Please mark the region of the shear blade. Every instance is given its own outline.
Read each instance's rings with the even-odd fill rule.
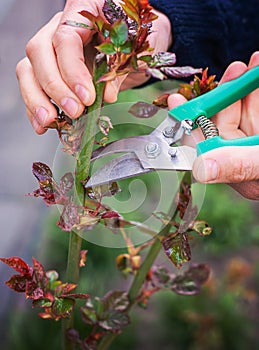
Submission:
[[[128,153],[116,158],[105,164],[102,168],[98,170],[91,176],[90,180],[86,183],[85,188],[93,187],[123,179],[147,173],[154,170],[152,169],[144,169],[141,164],[141,163],[137,157],[134,153]]]
[[[132,152],[136,153],[137,152],[139,148],[144,148],[145,144],[150,140],[153,138],[149,135],[144,135],[142,136],[135,136],[123,139],[121,139],[111,142],[105,146],[104,147],[100,147],[97,149],[92,153],[91,162],[106,156],[109,155],[116,154],[114,153]]]

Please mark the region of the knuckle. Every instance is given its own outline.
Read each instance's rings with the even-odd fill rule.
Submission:
[[[36,42],[35,37],[33,37],[33,38],[29,40],[29,41],[26,45],[25,49],[26,55],[30,60],[31,58],[38,49],[37,44],[37,40]]]
[[[233,182],[241,182],[248,181],[254,179],[255,173],[255,168],[253,162],[253,161],[248,158],[240,158],[238,162],[233,164],[233,168],[234,170],[232,174],[233,180]]]
[[[20,77],[20,75],[21,77],[23,73],[25,68],[25,59],[23,59],[19,61],[16,66],[16,75],[19,80]]]
[[[58,92],[57,85],[57,81],[54,79],[46,79],[46,80],[42,85],[42,87],[45,93],[49,96],[54,96],[52,95],[56,93],[57,90]]]
[[[61,44],[63,44],[72,40],[78,35],[76,31],[68,30],[68,27],[66,26],[59,26],[55,33],[54,32],[53,41],[53,45],[55,49],[57,49],[63,45]]]

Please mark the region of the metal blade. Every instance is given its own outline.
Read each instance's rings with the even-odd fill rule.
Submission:
[[[181,125],[183,124],[178,122],[167,116],[162,123],[148,135],[136,136],[118,140],[111,143],[94,151],[91,160],[92,162],[105,156],[117,153],[127,153],[122,156],[116,158],[107,163],[100,169],[95,172],[87,183],[85,187],[91,187],[135,176],[157,170],[176,170],[183,171],[192,169],[193,162],[196,157],[196,150],[188,146],[171,147],[180,140],[186,129]]]
[[[146,158],[145,162],[133,153],[128,153],[113,159],[107,163],[93,174],[85,186],[86,188],[100,185],[139,175],[158,170],[186,171],[191,169],[196,156],[196,150],[187,146],[170,148],[172,154],[163,154],[157,157],[157,159],[152,159]]]
[[[129,137],[124,139],[120,139],[116,141],[110,143],[103,147],[101,147],[95,150],[92,154],[91,161],[93,161],[112,154],[118,153],[129,152],[133,152],[137,151],[137,149],[143,145],[145,145],[150,139],[150,135],[144,135],[142,136],[137,136]]]
[[[160,144],[163,143],[167,147],[179,141],[182,137],[184,130],[181,123],[176,121],[172,118],[167,116],[161,124],[156,127],[150,134],[146,135],[135,136],[117,140],[110,143],[103,147],[101,147],[95,150],[92,155],[91,161],[98,159],[107,155],[118,153],[129,152],[133,152],[137,154],[140,149],[144,149],[145,145],[149,142],[154,142],[154,141]],[[168,133],[168,136],[165,136],[165,129]]]
[[[105,164],[102,168],[98,170],[91,176],[90,180],[86,183],[85,188],[92,187],[104,184],[139,175],[147,173],[155,169],[144,169],[138,159],[134,153],[129,153],[122,156],[116,158]]]

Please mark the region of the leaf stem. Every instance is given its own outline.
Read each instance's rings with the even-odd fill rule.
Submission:
[[[84,205],[85,201],[85,191],[83,183],[87,178],[89,174],[91,157],[94,144],[97,122],[100,115],[100,109],[102,106],[105,83],[96,83],[101,76],[106,73],[107,69],[106,61],[99,55],[97,55],[94,67],[93,79],[96,91],[96,100],[88,109],[87,116],[81,116],[86,118],[84,130],[81,141],[81,146],[75,170],[75,185],[74,202],[80,205]],[[78,284],[79,278],[79,262],[82,243],[82,238],[75,232],[71,230],[70,236],[68,252],[66,277],[68,282]],[[70,320],[64,320],[62,327],[63,347],[64,350],[70,350],[74,348],[73,344],[67,339],[66,334],[68,328],[73,328],[74,318],[72,313]]]

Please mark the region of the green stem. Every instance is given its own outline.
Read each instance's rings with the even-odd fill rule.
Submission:
[[[83,183],[88,177],[90,168],[90,162],[94,144],[97,122],[100,115],[100,109],[103,103],[104,83],[96,83],[101,76],[107,71],[107,65],[105,60],[99,60],[97,59],[95,64],[93,78],[96,91],[96,101],[88,109],[84,130],[81,141],[81,147],[76,166],[75,173],[75,185],[74,202],[80,205],[84,205],[85,199],[85,191]],[[71,231],[69,245],[67,263],[67,270],[66,274],[67,282],[78,284],[79,278],[79,264],[82,239],[76,232]],[[70,320],[64,320],[62,327],[63,347],[64,350],[69,350],[73,349],[73,344],[67,339],[66,334],[67,329],[73,328],[74,318],[72,313]]]
[[[134,305],[141,289],[146,277],[148,273],[159,253],[161,249],[161,243],[159,237],[164,236],[168,233],[171,227],[171,224],[167,224],[160,232],[154,242],[150,248],[146,257],[134,278],[134,279],[128,293],[129,301],[130,299],[130,304],[128,310]],[[103,338],[98,347],[98,350],[107,350],[110,346],[113,341],[117,336],[117,334],[110,334]],[[177,213],[177,210],[173,215],[171,221],[173,221]]]
[[[153,264],[161,249],[161,243],[159,237],[163,237],[163,236],[167,235],[171,227],[171,224],[169,223],[158,233],[157,237],[149,250],[148,254],[147,254],[145,259],[142,264],[135,277],[128,293],[128,295],[130,302],[130,306],[132,306],[135,302],[142,286],[149,271]],[[177,214],[176,210],[171,219],[172,222]]]
[[[131,307],[135,302],[137,298],[141,288],[149,271],[153,264],[161,249],[161,243],[159,239],[157,238],[152,245],[146,257],[137,273],[135,277],[128,293],[128,295],[130,302]]]

